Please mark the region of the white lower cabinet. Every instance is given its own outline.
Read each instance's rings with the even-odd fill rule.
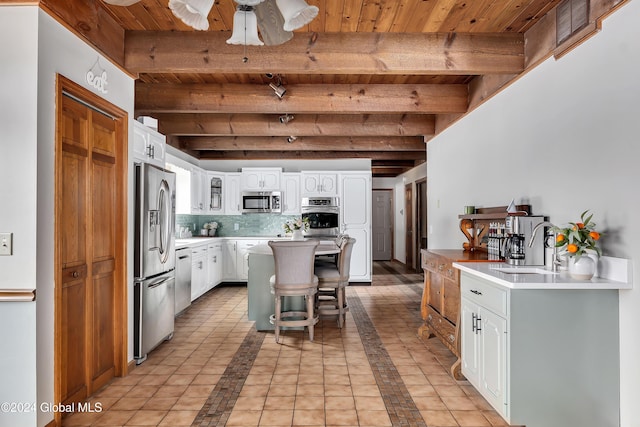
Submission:
[[[216,286],[222,282],[223,274],[223,256],[222,241],[208,244],[207,253],[207,258],[208,262],[207,269],[207,289],[210,289]]]
[[[236,240],[225,240],[222,247],[223,251],[223,280],[228,281],[237,281],[236,244]]]
[[[506,372],[507,368],[506,359],[506,319],[501,317],[481,306],[471,301],[467,298],[463,298],[461,303],[462,333],[462,372],[467,378],[480,392],[485,398],[503,417],[507,418],[506,383]]]
[[[461,271],[461,372],[496,411],[511,425],[525,425],[529,427],[567,426],[596,427],[619,427],[619,381],[620,375],[618,331],[618,291],[613,289],[517,289],[517,281],[514,289],[472,274]]]
[[[207,244],[203,245],[192,247],[192,265],[191,288],[191,300],[193,301],[203,294],[208,290],[207,285]]]

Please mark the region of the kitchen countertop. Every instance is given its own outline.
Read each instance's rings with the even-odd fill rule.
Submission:
[[[330,255],[339,253],[340,251],[339,247],[333,243],[320,243],[315,251],[316,255]],[[251,247],[248,251],[249,254],[266,255],[273,255],[271,247],[266,244],[261,244]]]
[[[205,237],[195,236],[188,238],[177,238],[175,241],[175,248],[180,249],[185,247],[203,245],[217,241],[238,240],[259,240],[263,241],[276,240],[289,240],[291,236],[266,236],[235,236],[213,237]],[[324,244],[324,241],[320,242]]]
[[[544,266],[512,266],[502,262],[475,262],[453,263],[452,266],[462,271],[511,289],[632,289],[630,274],[626,275],[624,269],[630,270],[628,260],[623,260],[618,258],[602,257],[600,261],[599,270],[610,273],[605,277],[594,277],[590,280],[578,280],[571,278],[567,271],[560,271],[555,274],[525,273],[507,273],[496,270],[498,268],[513,268],[528,269],[535,268],[543,270]],[[614,277],[622,280],[616,280],[606,277]]]

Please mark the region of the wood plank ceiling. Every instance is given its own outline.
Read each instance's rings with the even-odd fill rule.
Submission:
[[[373,176],[395,176],[425,161],[427,141],[555,49],[555,8],[560,0],[306,0],[319,8],[319,16],[295,33],[291,40],[279,46],[248,46],[228,45],[236,4],[231,0],[217,0],[208,16],[209,31],[195,31],[173,15],[166,0],[142,0],[128,7],[109,5],[97,0],[45,0],[40,3],[137,77],[135,102],[136,114],[157,117],[160,130],[172,145],[201,159],[304,159],[371,158]],[[280,100],[268,85],[280,78],[287,92]],[[293,115],[291,122],[281,124],[280,115]]]

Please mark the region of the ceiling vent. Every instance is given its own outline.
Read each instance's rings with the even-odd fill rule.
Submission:
[[[556,13],[556,46],[560,45],[586,26],[589,21],[589,0],[564,0],[557,6]]]

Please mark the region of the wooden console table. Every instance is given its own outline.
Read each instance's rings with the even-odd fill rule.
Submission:
[[[452,266],[452,262],[469,262],[488,261],[486,251],[442,250],[426,250],[422,249],[422,267],[424,271],[424,286],[421,304],[421,315],[424,322],[418,332],[421,337],[426,338],[438,337],[443,344],[453,352],[458,359],[450,368],[451,375],[458,380],[465,379],[461,372],[460,359],[460,283],[459,270]]]

